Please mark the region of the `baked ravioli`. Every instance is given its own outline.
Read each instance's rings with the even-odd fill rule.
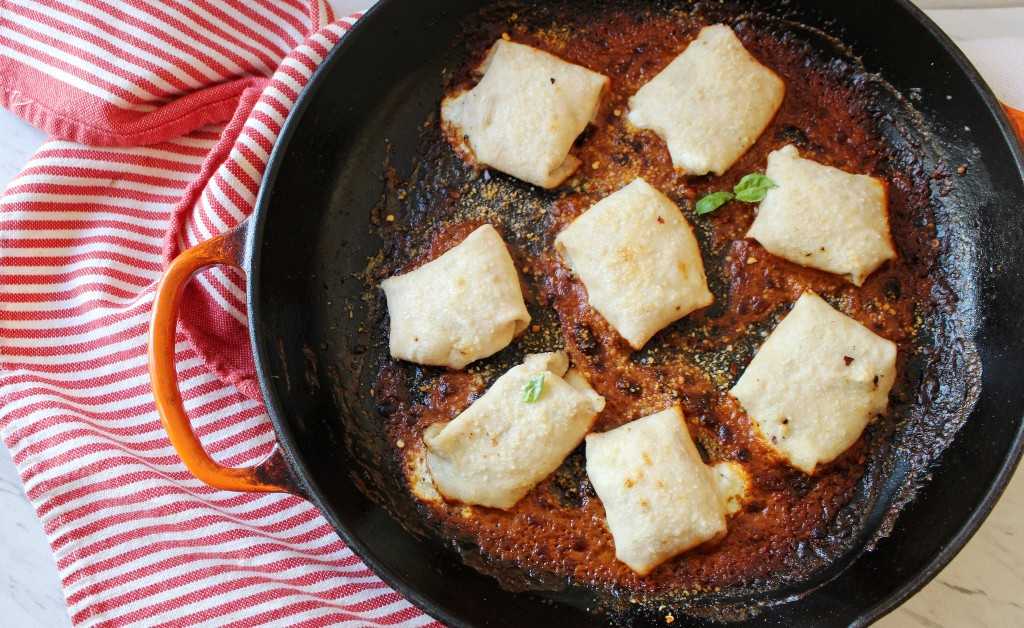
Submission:
[[[587,474],[605,509],[608,528],[613,536],[616,557],[640,575],[646,575],[666,560],[726,533],[726,506],[718,490],[711,469],[704,464],[689,434],[681,409],[676,405],[666,410],[634,421],[607,432],[591,434],[586,438]]]
[[[771,253],[795,263],[841,275],[860,287],[867,277],[884,262],[897,257],[889,232],[887,186],[883,180],[860,174],[853,174],[800,157],[796,148],[789,145],[768,154],[766,174],[778,187],[769,190],[759,207],[757,216],[746,236],[759,242]]]
[[[503,509],[511,508],[536,485],[557,469],[568,454],[581,443],[604,405],[604,401],[578,372],[568,370],[568,358],[564,352],[530,355],[520,364],[499,377],[483,395],[451,422],[433,425],[424,432],[427,468],[439,493],[448,500]]]
[[[805,293],[765,341],[731,392],[750,416],[763,438],[792,466],[808,474],[813,474],[818,466],[830,462],[855,443],[871,419],[886,409],[890,390],[894,382],[897,350],[894,343],[875,334],[863,325],[833,308],[816,294]]]
[[[639,349],[662,328],[695,310],[710,305],[714,299],[709,289],[697,241],[689,224],[675,203],[642,179],[637,179],[618,191],[601,200],[577,218],[556,237],[555,246],[560,255],[585,286],[590,304],[634,349]]]
[[[774,72],[758,62],[746,49],[728,26],[719,24],[703,28],[696,39],[662,71],[638,90],[629,101],[629,121],[639,128],[651,130],[665,141],[675,168],[685,174],[702,175],[711,172],[719,176],[730,168],[758,139],[781,106],[785,93],[785,84]]]
[[[489,166],[535,185],[547,188],[557,187],[576,170],[581,162],[569,153],[577,137],[596,116],[601,93],[610,82],[607,77],[532,47],[500,39],[492,47],[479,69],[482,77],[477,85],[470,90],[446,97],[441,104],[441,119],[450,142],[480,164]]]
[[[380,283],[386,297],[391,324],[389,344],[391,355],[395,358],[426,365],[446,366],[458,370],[474,361],[491,355],[504,348],[527,327],[531,319],[525,305],[518,274],[506,245],[492,225],[483,225],[471,233],[465,240],[437,258],[410,272],[389,278]]]

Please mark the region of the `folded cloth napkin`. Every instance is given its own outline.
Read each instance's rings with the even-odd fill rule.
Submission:
[[[996,95],[1004,105],[1018,136],[1024,139],[1024,37],[995,37],[980,39],[971,39],[958,42],[962,50],[985,78]],[[1024,18],[1022,21],[1022,29],[1024,29]]]
[[[197,1],[155,0],[6,0],[0,10],[0,103],[52,135],[0,200],[0,429],[55,554],[72,622],[78,626],[239,625],[423,625],[433,622],[365,568],[311,504],[289,495],[235,494],[209,489],[185,470],[166,438],[153,404],[146,364],[147,331],[154,285],[167,261],[184,249],[240,223],[251,211],[270,151],[299,91],[354,19],[334,21],[324,0]],[[178,337],[176,359],[186,408],[201,439],[214,457],[231,466],[251,465],[266,455],[274,439],[253,378],[246,331],[243,277],[214,268],[192,284]]]
[[[957,41],[959,46],[980,72],[999,99],[1005,104],[1018,110],[1024,110],[1024,36],[1019,37],[998,37]],[[1024,28],[1024,19],[1021,26]]]
[[[1017,7],[978,9],[938,9],[927,11],[928,15],[953,39],[987,82],[996,96],[1005,106],[1018,135],[1024,139],[1024,6]]]

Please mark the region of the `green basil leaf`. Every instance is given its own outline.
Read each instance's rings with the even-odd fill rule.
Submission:
[[[528,381],[523,390],[523,394],[522,398],[525,403],[531,403],[537,400],[543,391],[545,374],[543,373]]]
[[[696,215],[702,215],[714,211],[724,204],[736,198],[733,193],[726,191],[719,191],[706,195],[697,201],[696,206]]]
[[[779,187],[765,175],[758,173],[752,173],[743,177],[733,189],[737,199],[746,202],[759,202],[763,200],[768,190]]]

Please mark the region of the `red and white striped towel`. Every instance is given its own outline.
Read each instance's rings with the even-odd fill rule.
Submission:
[[[355,557],[311,504],[289,495],[234,494],[211,489],[192,477],[171,448],[153,405],[146,364],[147,331],[154,285],[164,265],[181,250],[234,226],[250,214],[272,145],[302,86],[354,20],[333,22],[325,0],[45,0],[0,0],[0,103],[52,135],[0,199],[0,434],[11,453],[55,553],[72,621],[79,626],[425,625],[433,621],[392,591]],[[245,326],[243,278],[215,268],[193,283],[176,349],[182,393],[197,433],[215,458],[235,467],[253,464],[268,453],[273,437],[254,382]]]

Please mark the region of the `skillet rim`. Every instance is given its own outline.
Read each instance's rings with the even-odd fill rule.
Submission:
[[[250,321],[259,321],[260,286],[259,275],[263,230],[272,200],[275,183],[291,141],[302,122],[303,115],[331,71],[348,49],[358,45],[390,8],[408,0],[377,0],[328,53],[296,100],[284,123],[269,157],[266,170],[246,232],[244,263],[247,279],[247,312]],[[430,616],[452,625],[464,625],[464,621],[424,596],[386,565],[343,525],[312,480],[313,475],[299,454],[301,449],[270,385],[265,365],[269,349],[262,343],[257,324],[249,324],[249,331],[257,376],[268,414],[285,459],[302,488],[302,497],[315,505],[342,539],[365,564],[386,583]],[[885,615],[914,595],[948,565],[974,535],[988,516],[1003,493],[1024,453],[1024,421],[1013,436],[1013,444],[1006,454],[995,477],[965,522],[928,561],[922,568],[906,577],[903,584],[871,606],[862,610],[851,625],[868,625]],[[1016,168],[1024,184],[1024,148],[1014,132],[1007,115],[987,84],[956,44],[919,8],[909,0],[884,0],[906,13],[941,47],[947,58],[965,77],[986,106],[988,116],[993,118],[1001,133],[1002,143],[1008,147],[1014,158]],[[976,406],[968,415],[967,420],[978,410]],[[818,585],[825,586],[836,575]],[[941,456],[931,464],[938,464]]]
[[[1024,455],[1024,421],[1016,431],[1012,447],[1007,453],[996,477],[990,485],[983,500],[979,503],[963,526],[952,536],[940,552],[936,554],[922,569],[910,576],[905,583],[891,594],[863,612],[855,624],[866,626],[875,622],[911,598],[941,572],[975,535],[989,515],[1004,492]],[[1014,157],[1018,172],[1024,180],[1024,137],[1018,137],[1005,111],[988,84],[959,47],[923,10],[909,0],[891,0],[905,11],[937,41],[949,57],[965,75],[987,106],[989,114],[994,117],[1002,133],[1003,138]],[[977,411],[976,406],[968,415],[965,422]],[[942,452],[933,465],[946,453]],[[957,439],[955,434],[949,445]]]
[[[263,228],[273,194],[274,185],[289,144],[301,122],[304,113],[330,71],[347,49],[358,44],[362,32],[370,32],[377,15],[385,11],[386,7],[404,0],[375,0],[374,4],[358,19],[327,54],[300,93],[286,119],[268,158],[267,166],[246,231],[243,267],[247,278],[246,287],[248,326],[256,373],[265,407],[274,429],[275,437],[285,460],[301,490],[299,497],[313,504],[355,555],[389,586],[428,615],[449,625],[464,625],[460,619],[422,595],[369,550],[365,544],[350,532],[329,507],[318,488],[310,479],[312,475],[297,452],[299,447],[289,425],[280,412],[276,394],[268,384],[269,378],[265,370],[265,349],[257,334],[258,325],[251,323],[259,320],[256,310],[259,294],[258,271]]]

